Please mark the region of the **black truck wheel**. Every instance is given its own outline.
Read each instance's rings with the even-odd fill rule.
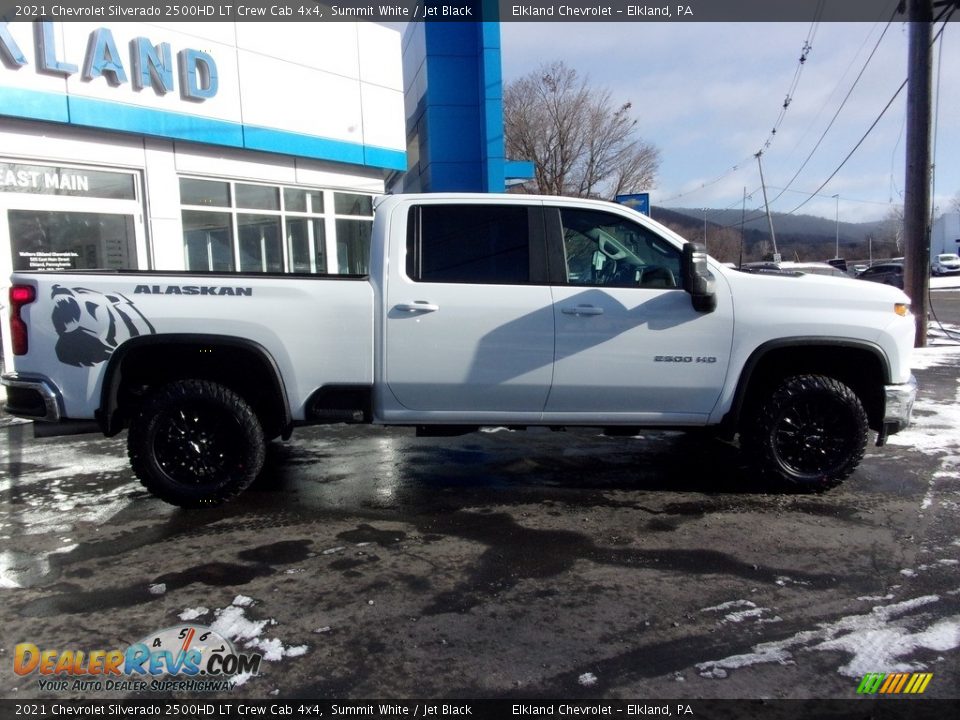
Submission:
[[[868,419],[860,399],[849,387],[835,379],[818,375],[802,375],[786,378],[759,404],[754,417],[747,420],[740,439],[741,445],[759,471],[776,483],[807,491],[821,491],[836,486],[853,472],[864,456],[868,433]]]
[[[255,479],[264,462],[265,443],[262,429],[257,417],[245,400],[233,391],[213,382],[198,380],[181,380],[165,385],[150,395],[130,424],[128,436],[128,455],[135,474],[150,492],[169,503],[187,508],[218,505],[239,494]]]

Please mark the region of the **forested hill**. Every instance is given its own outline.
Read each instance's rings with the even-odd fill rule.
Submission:
[[[838,228],[837,221],[815,216],[772,213],[777,247],[784,259],[810,261],[834,258]],[[895,223],[886,220],[861,223],[839,222],[840,256],[852,259],[866,259],[871,253],[874,258],[895,256],[901,254],[897,249]],[[722,261],[738,262],[740,250],[741,209],[715,210],[707,208],[706,213],[706,239],[709,253]],[[652,207],[652,217],[690,240],[704,242],[704,211],[697,209]],[[772,252],[768,222],[765,213],[748,210],[744,227],[743,261],[761,260]]]

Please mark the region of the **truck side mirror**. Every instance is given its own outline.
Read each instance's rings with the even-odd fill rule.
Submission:
[[[698,243],[688,242],[683,246],[682,261],[682,275],[685,290],[691,295],[692,304],[695,310],[706,313],[714,311],[717,305],[717,301],[714,286],[714,277],[708,268],[706,248]]]

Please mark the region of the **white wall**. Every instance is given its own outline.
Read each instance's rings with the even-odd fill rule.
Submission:
[[[135,107],[152,111],[174,112],[197,118],[283,131],[336,141],[403,152],[405,148],[400,32],[375,23],[280,23],[262,22],[218,23],[52,22],[57,60],[78,67],[66,77],[38,72],[34,23],[10,22],[7,28],[28,61],[22,68],[0,63],[0,87],[19,88]],[[208,99],[189,101],[181,97],[179,75],[174,72],[176,91],[159,94],[152,86],[139,90],[134,87],[130,43],[136,37],[146,37],[153,46],[169,42],[175,66],[179,50],[192,49],[206,53],[215,60],[220,84],[215,95]],[[128,82],[114,86],[103,76],[87,80],[82,75],[92,35],[105,27],[113,39]],[[105,116],[100,127],[116,128],[115,119]],[[16,115],[16,108],[1,108],[1,113]],[[159,120],[156,134],[165,134]]]
[[[931,235],[931,259],[941,253],[960,253],[960,212],[944,213],[944,214],[934,222]]]

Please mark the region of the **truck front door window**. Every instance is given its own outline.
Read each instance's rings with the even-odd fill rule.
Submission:
[[[561,215],[568,284],[575,285],[617,287],[638,287],[666,289],[679,287],[681,258],[679,250],[644,228],[616,215],[590,210],[561,209]]]

